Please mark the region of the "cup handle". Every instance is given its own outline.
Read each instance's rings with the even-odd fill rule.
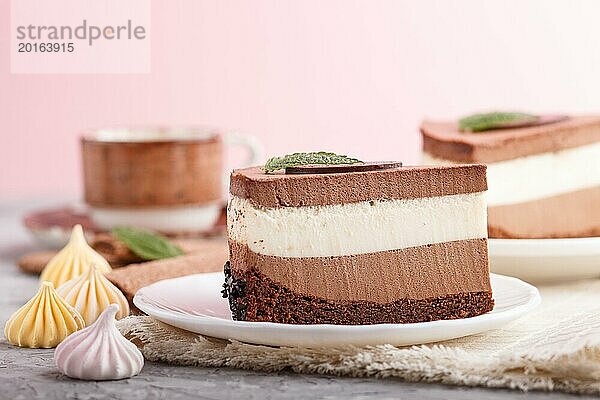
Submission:
[[[227,133],[223,135],[223,143],[228,147],[237,146],[244,147],[247,152],[247,157],[245,161],[233,167],[240,168],[251,166],[257,164],[262,156],[262,147],[259,142],[254,136],[237,133]],[[230,171],[226,169],[224,173],[223,181],[225,189],[225,192],[228,196],[229,177]]]

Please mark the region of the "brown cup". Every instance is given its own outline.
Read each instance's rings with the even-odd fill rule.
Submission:
[[[154,128],[130,130],[101,130],[85,134],[81,140],[85,202],[89,205],[94,223],[107,230],[118,225],[131,225],[168,232],[208,230],[216,220],[224,200],[224,139],[247,147],[251,156],[250,164],[255,162],[258,147],[251,139],[221,134],[213,129],[192,128],[180,130]]]

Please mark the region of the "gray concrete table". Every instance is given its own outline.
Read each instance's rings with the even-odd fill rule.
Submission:
[[[147,362],[140,375],[129,380],[105,382],[88,382],[73,380],[60,374],[53,365],[53,350],[19,349],[8,344],[2,333],[0,341],[0,399],[84,399],[119,398],[131,400],[140,399],[180,399],[189,398],[212,399],[268,399],[283,398],[288,399],[303,398],[320,399],[376,398],[461,399],[582,398],[558,393],[524,392],[447,386],[432,384],[408,383],[393,379],[384,380],[345,378],[287,373],[265,373],[231,369],[183,367]],[[8,317],[34,294],[38,285],[38,278],[20,273],[14,262],[19,256],[36,248],[35,244],[21,225],[21,217],[25,211],[40,207],[62,205],[61,201],[12,201],[0,200],[0,324],[3,328]]]

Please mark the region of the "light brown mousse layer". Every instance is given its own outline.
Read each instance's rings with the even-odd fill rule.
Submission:
[[[525,156],[581,146],[600,141],[600,116],[579,116],[570,118],[564,121],[546,125],[508,129],[501,129],[475,133],[461,132],[458,127],[458,121],[442,122],[424,121],[421,126],[421,131],[423,139],[423,150],[430,155],[439,158],[458,162],[473,163],[486,163],[513,159]]]
[[[492,207],[488,207],[488,229],[490,237],[499,238],[547,238],[600,236],[600,187],[595,187],[533,201],[515,204]]]
[[[230,191],[232,195],[247,199],[256,207],[275,208],[342,204],[381,199],[410,199],[487,191],[486,170],[485,165],[461,165],[457,166],[415,166],[394,168],[385,170],[324,174],[287,174],[281,172],[265,174],[260,166],[236,170],[231,174]]]
[[[245,245],[230,240],[230,261],[233,274],[239,276],[253,268],[277,284],[298,294],[336,301],[355,301],[364,300],[381,304],[389,303],[401,299],[427,299],[452,294],[471,292],[491,292],[490,286],[487,247],[487,239],[472,239],[468,240],[448,242],[396,250],[348,256],[328,257],[294,258],[261,255],[253,252]]]

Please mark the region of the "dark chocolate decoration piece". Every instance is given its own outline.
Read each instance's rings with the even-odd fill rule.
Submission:
[[[566,115],[540,115],[537,119],[533,120],[516,121],[512,123],[503,124],[502,128],[516,128],[536,126],[550,124],[564,121],[570,118]]]
[[[285,168],[285,174],[325,174],[340,173],[363,172],[398,168],[402,166],[402,162],[370,162],[368,163],[346,164],[324,165],[319,165],[315,164],[290,167]]]

